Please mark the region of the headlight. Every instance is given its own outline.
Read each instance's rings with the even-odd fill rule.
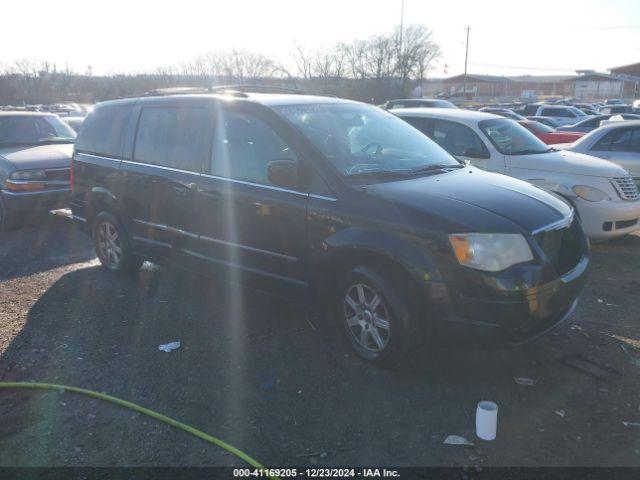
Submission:
[[[10,176],[10,179],[15,180],[29,181],[36,180],[43,180],[46,178],[46,174],[44,170],[21,170],[13,172]]]
[[[593,202],[599,202],[601,201],[610,200],[610,197],[604,192],[596,188],[587,186],[577,185],[572,188],[573,192],[579,197],[585,200]]]
[[[459,264],[480,270],[497,272],[516,264],[533,260],[533,254],[525,238],[519,234],[452,234],[448,236]]]

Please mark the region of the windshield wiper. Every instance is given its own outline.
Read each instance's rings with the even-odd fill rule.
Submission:
[[[399,170],[367,170],[354,173],[347,175],[347,178],[365,178],[369,177],[382,178],[394,178],[399,176],[403,176],[408,174],[412,171],[405,169]]]
[[[34,143],[39,144],[60,143],[73,143],[75,139],[59,137],[57,138],[43,139],[36,142]]]
[[[410,170],[409,172],[411,175],[423,173],[440,170],[443,170],[451,168],[463,168],[466,166],[462,164],[453,164],[449,165],[441,164],[434,164],[432,165],[428,165]]]
[[[511,152],[510,155],[519,155],[536,154],[540,154],[549,152],[552,149],[543,150],[539,150],[530,149],[526,150],[519,151],[513,152]]]

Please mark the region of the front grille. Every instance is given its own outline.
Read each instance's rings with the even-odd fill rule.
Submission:
[[[612,181],[621,198],[625,200],[635,200],[640,198],[640,194],[634,180],[631,176],[627,176],[623,177],[614,177]]]
[[[570,225],[561,229],[543,231],[533,236],[549,261],[553,266],[559,275],[563,275],[573,269],[580,261],[584,253],[583,249],[582,232],[578,220],[574,219]]]
[[[630,219],[632,220],[619,221],[615,222],[615,226],[616,230],[619,229],[623,229],[631,227],[637,224],[638,223],[638,219]]]
[[[47,181],[70,181],[70,168],[59,168],[53,169],[45,170],[46,178]]]

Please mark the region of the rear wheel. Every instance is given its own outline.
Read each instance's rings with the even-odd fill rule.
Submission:
[[[398,360],[410,351],[409,327],[411,323],[409,301],[391,280],[381,273],[368,267],[359,266],[355,268],[347,275],[339,296],[338,311],[347,338],[351,346],[358,355],[368,361],[383,362]]]
[[[111,214],[107,212],[102,212],[95,217],[93,231],[93,237],[96,253],[103,267],[110,272],[118,274],[124,274],[136,272],[142,265],[143,259],[134,255],[125,232],[119,221]]]

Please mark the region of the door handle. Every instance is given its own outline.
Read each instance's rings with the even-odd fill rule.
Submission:
[[[177,194],[183,196],[185,196],[189,194],[195,186],[195,183],[191,183],[189,184],[182,185],[176,184],[172,185],[172,190]]]
[[[222,195],[219,191],[215,190],[199,190],[199,193],[210,200],[216,203],[220,202]]]

